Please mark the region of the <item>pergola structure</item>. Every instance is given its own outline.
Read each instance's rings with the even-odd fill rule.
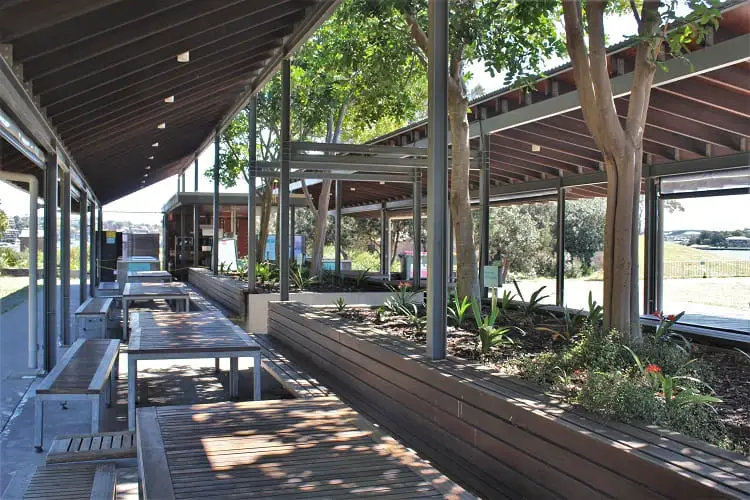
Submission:
[[[677,196],[669,190],[692,173],[704,183],[714,176],[713,195],[750,193],[750,155],[747,150],[750,130],[750,1],[725,2],[719,28],[700,46],[694,46],[685,59],[667,58],[655,76],[644,138],[644,161],[642,189],[646,202],[644,311],[662,310],[661,266],[664,201]],[[559,227],[565,219],[565,199],[606,197],[606,176],[601,155],[583,119],[570,64],[549,71],[547,76],[538,80],[532,90],[507,87],[472,101],[469,116],[472,147],[481,152],[470,172],[472,202],[481,212],[479,251],[481,266],[488,264],[489,206],[495,204],[528,201],[557,200]],[[332,213],[367,217],[418,214],[425,193],[430,194],[429,175],[422,177],[419,186],[380,180],[350,178],[329,207]],[[434,129],[428,118],[374,140],[364,146],[329,147],[363,168],[351,167],[351,172],[372,172],[369,165],[391,148],[395,156],[414,158],[413,152],[429,146],[430,131]],[[624,120],[633,73],[635,49],[624,42],[608,50],[609,70],[618,112]],[[557,240],[557,303],[564,305],[564,233]],[[316,200],[321,188],[312,184],[308,190]],[[427,218],[432,221],[436,215],[427,208]],[[299,165],[314,170],[312,165]]]
[[[276,71],[280,65],[335,9],[339,0],[287,0],[275,2],[256,0],[231,0],[213,3],[200,0],[72,0],[60,3],[38,0],[9,0],[0,5],[0,157],[0,179],[30,186],[32,221],[38,210],[34,189],[41,185],[44,197],[44,334],[37,335],[32,312],[29,325],[29,368],[37,368],[37,345],[42,349],[43,368],[49,370],[55,365],[58,344],[70,344],[69,319],[70,271],[69,260],[71,211],[81,215],[81,281],[83,285],[91,268],[90,287],[81,285],[81,300],[85,299],[96,287],[97,236],[102,230],[102,205],[177,173],[181,175],[197,156],[214,139]],[[60,299],[56,284],[58,230],[60,237]],[[87,241],[92,242],[90,255],[86,255]],[[61,215],[59,229],[56,214],[58,207]]]

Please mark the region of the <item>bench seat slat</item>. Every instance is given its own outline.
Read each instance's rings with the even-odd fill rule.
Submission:
[[[37,390],[37,394],[100,394],[106,380],[106,373],[114,365],[119,349],[119,340],[78,339],[61,360],[42,382]]]

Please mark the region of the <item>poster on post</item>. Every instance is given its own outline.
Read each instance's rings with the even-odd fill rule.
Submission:
[[[225,271],[237,270],[237,249],[236,242],[234,239],[227,238],[219,240],[218,251],[218,264],[223,267]]]

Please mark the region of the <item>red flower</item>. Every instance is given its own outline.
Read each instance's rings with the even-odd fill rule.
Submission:
[[[662,369],[661,371],[661,367],[655,364],[649,364],[645,369],[646,372],[651,373],[661,373]]]
[[[675,321],[676,320],[676,316],[672,314],[671,314],[667,316],[667,320],[671,321]]]
[[[662,313],[658,311],[654,311],[652,314],[652,316],[655,316],[661,319],[663,317]]]

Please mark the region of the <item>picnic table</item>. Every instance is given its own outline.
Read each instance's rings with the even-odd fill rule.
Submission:
[[[182,406],[139,408],[137,438],[139,475],[144,500],[224,498],[444,498],[453,499],[474,498],[428,463],[370,424],[336,398],[270,400],[259,402],[219,403]]]
[[[127,351],[128,359],[128,421],[130,430],[135,430],[137,370],[137,360],[201,359],[206,358],[230,358],[229,387],[230,399],[239,398],[239,380],[238,357],[253,357],[253,400],[260,400],[261,392],[261,348],[250,336],[220,313],[208,311],[194,312],[145,312],[133,313],[133,331]]]
[[[190,301],[188,288],[182,283],[173,282],[169,283],[127,283],[124,288],[122,297],[123,319],[123,339],[128,340],[129,324],[129,315],[128,315],[130,303],[139,300],[154,300],[161,299],[167,301],[175,301],[179,304],[184,304],[183,311],[189,311],[189,307]]]
[[[157,270],[152,270],[146,271],[143,270],[139,271],[129,271],[127,277],[127,283],[171,283],[173,279],[172,274],[167,271]]]

